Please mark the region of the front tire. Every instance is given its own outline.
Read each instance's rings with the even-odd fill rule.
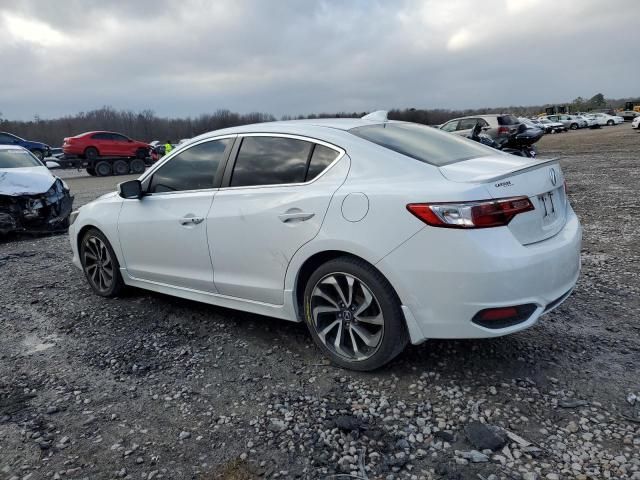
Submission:
[[[570,129],[573,130],[577,130],[579,127],[577,123],[573,123],[570,125]]]
[[[85,275],[89,284],[94,292],[99,295],[105,297],[114,297],[120,294],[125,286],[121,276],[119,264],[115,254],[109,242],[106,238],[103,233],[96,229],[92,228],[86,232],[81,241],[80,248],[80,258]]]
[[[136,174],[140,174],[144,172],[146,167],[146,166],[143,160],[139,159],[135,159],[131,161],[130,165],[131,173]]]
[[[612,120],[608,120],[607,122],[607,126],[613,126],[615,122]]]
[[[399,300],[392,287],[382,274],[372,266],[362,260],[349,257],[339,257],[320,266],[311,276],[307,282],[304,294],[304,319],[316,344],[335,364],[348,369],[363,371],[374,370],[386,364],[398,355],[408,343],[409,338]]]

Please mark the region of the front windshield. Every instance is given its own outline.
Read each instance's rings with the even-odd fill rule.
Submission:
[[[5,150],[0,150],[0,169],[33,167],[40,166],[44,165],[28,151],[19,149],[7,149]]]

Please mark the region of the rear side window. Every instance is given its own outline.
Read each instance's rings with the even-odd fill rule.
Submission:
[[[101,140],[111,140],[113,139],[112,134],[108,133],[97,133],[91,136],[92,139]]]
[[[494,150],[456,135],[451,135],[434,128],[410,123],[384,123],[386,124],[368,125],[348,130],[353,134],[383,147],[423,162],[437,166],[441,166],[472,158],[487,156],[493,154]]]
[[[237,156],[231,179],[230,186],[235,187],[300,183],[304,182],[308,163],[313,144],[303,140],[281,137],[248,136],[244,138]]]
[[[313,151],[306,176],[305,181],[309,181],[316,177],[330,165],[338,156],[339,152],[320,144],[316,144]]]
[[[511,115],[503,115],[498,117],[498,124],[501,125],[514,125],[519,123],[517,118]]]
[[[457,130],[465,130],[472,129],[476,126],[475,125],[481,120],[477,118],[470,118],[466,119],[461,119],[458,127]],[[481,126],[485,126],[483,125],[481,124]]]
[[[226,149],[233,139],[222,139],[199,144],[185,150],[169,160],[154,173],[150,182],[149,191],[153,193],[195,190],[214,188],[214,182],[216,174],[225,154]]]

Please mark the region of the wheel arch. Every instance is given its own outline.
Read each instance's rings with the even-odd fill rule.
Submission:
[[[402,306],[402,301],[395,288],[386,275],[372,263],[358,255],[342,250],[323,250],[315,253],[306,259],[299,268],[296,276],[293,290],[294,300],[294,305],[298,319],[302,320],[303,303],[304,291],[308,280],[316,269],[323,264],[331,260],[342,257],[346,257],[358,260],[364,262],[379,273],[388,282],[392,289],[395,296]]]
[[[98,230],[108,241],[115,254],[119,264],[122,269],[124,267],[123,258],[123,253],[120,248],[120,245],[117,239],[112,238],[107,229],[102,228],[94,222],[90,222],[83,225],[78,231],[75,239],[78,255],[80,255],[81,249],[81,242],[86,232],[92,229]]]

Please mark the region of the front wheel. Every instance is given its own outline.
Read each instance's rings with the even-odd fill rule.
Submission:
[[[386,364],[399,354],[407,344],[409,339],[399,301],[392,287],[380,272],[364,261],[348,257],[340,257],[321,265],[311,276],[306,285],[304,296],[304,319],[316,344],[333,362],[345,368],[363,371],[373,370]]]
[[[615,122],[612,120],[608,120],[607,123],[608,126],[613,126]]]
[[[570,129],[573,130],[577,130],[579,128],[578,124],[574,123],[573,122],[570,126]]]
[[[115,297],[123,290],[125,286],[121,276],[119,264],[111,245],[102,232],[93,228],[86,232],[81,241],[80,248],[80,257],[83,269],[88,282],[94,292],[101,296],[108,297]]]

